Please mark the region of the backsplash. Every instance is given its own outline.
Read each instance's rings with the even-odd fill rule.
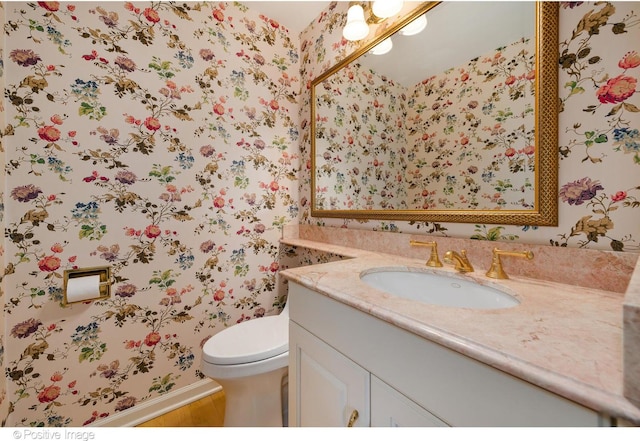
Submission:
[[[468,257],[477,272],[484,274],[490,268],[493,247],[498,247],[505,250],[516,251],[531,250],[534,254],[534,260],[510,258],[502,258],[506,273],[510,275],[598,289],[625,294],[638,259],[638,255],[634,253],[618,253],[610,251],[552,247],[520,243],[499,243],[461,238],[435,237],[408,233],[402,234],[320,226],[300,225],[284,229],[285,237],[296,238],[320,243],[421,259],[427,260],[429,256],[424,247],[411,247],[409,240],[435,241],[438,245],[440,257],[448,250],[467,250]],[[319,258],[313,263],[324,263],[323,258]]]

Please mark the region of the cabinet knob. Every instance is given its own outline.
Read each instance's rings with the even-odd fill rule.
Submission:
[[[358,411],[354,409],[351,414],[348,422],[347,427],[353,427],[357,420],[359,416],[359,415]]]

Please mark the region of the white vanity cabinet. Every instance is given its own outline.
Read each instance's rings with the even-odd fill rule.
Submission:
[[[289,384],[289,389],[293,396],[289,398],[289,425],[299,427],[361,427],[374,426],[411,427],[444,426],[447,425],[342,354],[292,321],[290,328],[290,378],[296,384]]]
[[[609,425],[607,420],[597,412],[465,356],[293,282],[289,281],[290,340],[289,387],[289,426],[347,426],[350,418],[357,411],[354,426],[449,426],[498,427],[508,426],[545,427],[561,426],[580,427]]]

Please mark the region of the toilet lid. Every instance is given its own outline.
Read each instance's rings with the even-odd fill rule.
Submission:
[[[278,316],[268,316],[251,320],[234,325],[218,333],[205,342],[203,349],[203,359],[209,363],[226,365],[248,363],[270,358],[288,351],[288,317]]]

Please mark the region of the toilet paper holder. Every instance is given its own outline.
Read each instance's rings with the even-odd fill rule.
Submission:
[[[63,307],[70,304],[98,300],[102,300],[110,297],[112,281],[109,266],[100,266],[96,267],[92,267],[64,270],[63,295]],[[89,297],[85,297],[79,300],[70,300],[68,295],[70,286],[74,284],[74,279],[82,279],[86,278],[95,279],[95,276],[98,276],[98,282],[95,287],[95,291]]]

